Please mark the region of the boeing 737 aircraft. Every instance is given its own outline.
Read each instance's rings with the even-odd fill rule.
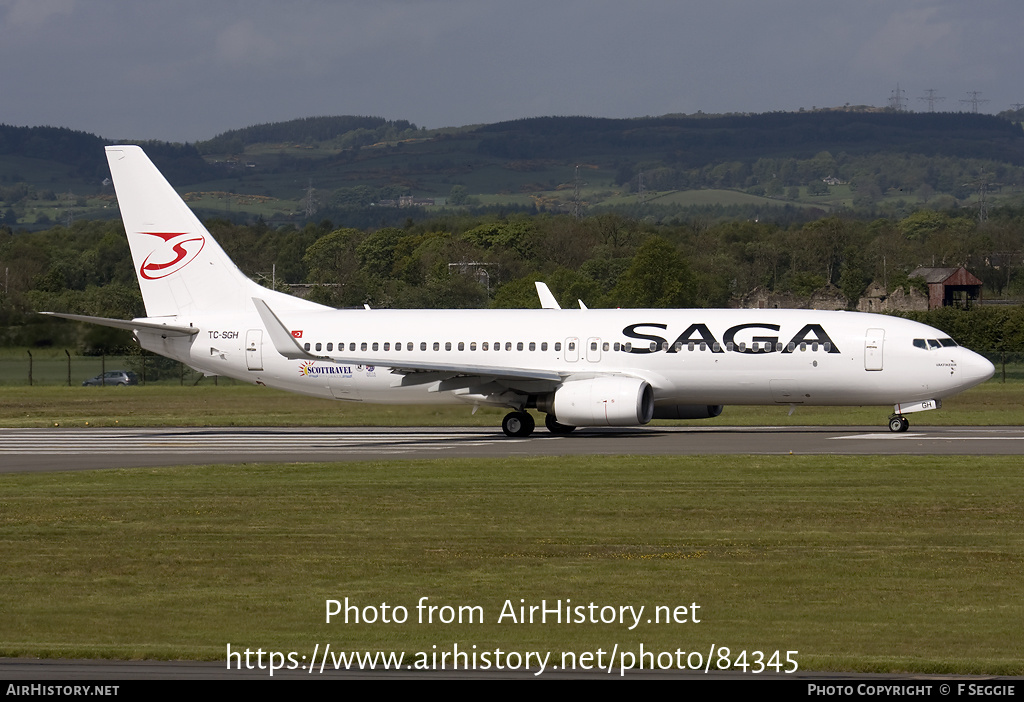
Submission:
[[[664,309],[560,309],[545,286],[538,284],[543,310],[337,310],[262,287],[239,270],[138,146],[109,146],[106,152],[147,313],[145,318],[122,320],[66,314],[57,316],[130,330],[143,348],[183,362],[207,375],[221,375],[313,396],[368,403],[460,403],[511,408],[501,425],[508,436],[528,436],[536,426],[530,408],[543,412],[548,430],[563,434],[579,426],[641,426],[654,419],[694,419],[718,416],[725,404],[796,405],[893,405],[889,429],[906,432],[909,413],[938,408],[942,399],[992,377],[993,364],[931,327],[901,318],[841,311]]]

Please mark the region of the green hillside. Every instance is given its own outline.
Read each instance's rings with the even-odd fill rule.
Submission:
[[[790,205],[788,218],[813,217],[840,210],[899,215],[923,206],[938,209],[972,205],[984,189],[987,202],[1016,201],[1024,181],[1024,135],[1019,125],[1001,117],[958,113],[920,114],[870,111],[818,112],[614,119],[555,117],[428,131],[406,121],[367,117],[317,117],[231,130],[199,144],[145,143],[144,147],[165,174],[201,214],[238,221],[301,222],[326,218],[360,227],[402,223],[446,208],[595,213],[607,209],[660,219],[701,208],[725,208],[735,216],[752,217]],[[38,228],[82,218],[115,217],[100,137],[62,129],[0,126],[0,222]],[[399,206],[402,196],[424,202]]]

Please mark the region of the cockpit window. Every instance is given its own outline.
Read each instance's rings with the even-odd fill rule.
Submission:
[[[939,349],[945,347],[955,347],[959,345],[956,342],[950,338],[944,338],[942,339],[914,339],[913,344],[915,347],[923,349]]]

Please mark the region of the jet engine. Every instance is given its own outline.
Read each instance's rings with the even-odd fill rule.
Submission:
[[[538,403],[538,409],[554,414],[560,424],[572,426],[633,426],[647,424],[654,414],[653,390],[650,384],[641,379],[623,376],[609,376],[583,380],[566,382],[543,401]]]

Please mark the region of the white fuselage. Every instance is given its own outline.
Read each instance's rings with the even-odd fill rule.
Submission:
[[[179,359],[202,371],[314,396],[378,403],[412,403],[481,402],[464,388],[443,389],[444,373],[409,386],[389,369],[413,362],[557,372],[569,382],[594,376],[623,375],[644,379],[652,386],[656,405],[793,404],[822,405],[881,405],[943,398],[983,381],[993,374],[988,360],[949,341],[944,333],[922,324],[895,317],[857,313],[796,310],[335,310],[293,311],[283,318],[293,336],[316,360],[290,360],[276,352],[258,315],[178,317],[176,321],[199,328],[196,336],[162,339],[151,333],[138,334],[146,349]],[[547,381],[523,380],[510,383],[518,394],[543,394],[551,389]],[[514,405],[497,394],[489,404]]]

